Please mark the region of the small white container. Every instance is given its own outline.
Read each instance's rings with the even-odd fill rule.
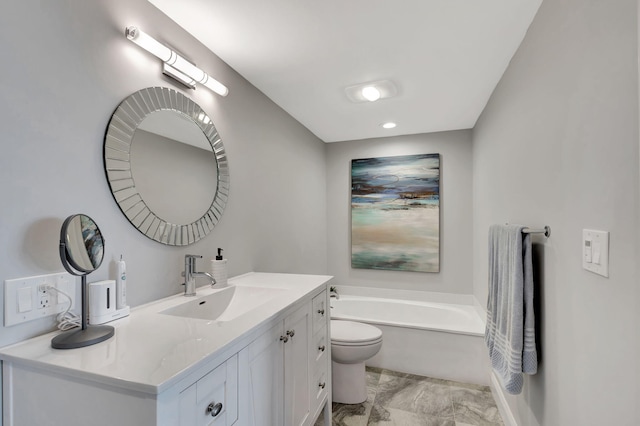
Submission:
[[[218,254],[214,260],[211,260],[211,273],[214,278],[216,282],[215,286],[219,288],[228,286],[227,260],[222,258],[222,249],[218,247]]]
[[[114,280],[107,280],[97,282],[89,283],[89,324],[102,324],[111,320],[112,315],[116,310],[116,284]]]

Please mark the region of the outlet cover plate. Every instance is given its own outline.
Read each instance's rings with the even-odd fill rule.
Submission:
[[[61,313],[68,307],[68,299],[59,297],[52,291],[43,291],[43,286],[50,285],[67,293],[72,299],[72,310],[76,305],[76,278],[67,272],[61,272],[52,274],[8,280],[4,280],[4,327],[10,326]],[[24,298],[31,298],[30,304]]]

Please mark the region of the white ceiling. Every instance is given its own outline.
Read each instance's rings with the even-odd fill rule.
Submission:
[[[525,34],[542,0],[349,0],[148,0],[193,35],[255,86],[325,142],[472,128]],[[355,84],[386,79],[392,80],[398,89],[398,96],[369,103],[351,103],[343,90]],[[394,120],[398,125],[394,130],[384,130],[379,124]]]

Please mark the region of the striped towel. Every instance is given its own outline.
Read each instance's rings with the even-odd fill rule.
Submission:
[[[523,373],[534,375],[537,371],[537,355],[535,341],[535,318],[533,308],[533,282],[530,234],[522,234],[523,225],[491,225],[489,232],[489,292],[487,304],[487,320],[485,334],[485,341],[488,346],[492,367],[503,387],[509,394],[520,394],[523,386]]]

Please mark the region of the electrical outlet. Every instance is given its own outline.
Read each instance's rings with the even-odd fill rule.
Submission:
[[[65,296],[61,297],[48,287],[51,287],[62,290],[72,298],[72,310],[75,306],[75,278],[66,272],[8,280],[4,281],[4,325],[9,326],[61,313],[68,307],[69,301]]]
[[[38,285],[38,290],[39,300],[38,309],[45,309],[50,307],[51,305],[50,298],[50,294],[46,283],[42,283]]]
[[[45,309],[50,307],[51,305],[48,294],[41,294],[40,297],[39,309]]]

